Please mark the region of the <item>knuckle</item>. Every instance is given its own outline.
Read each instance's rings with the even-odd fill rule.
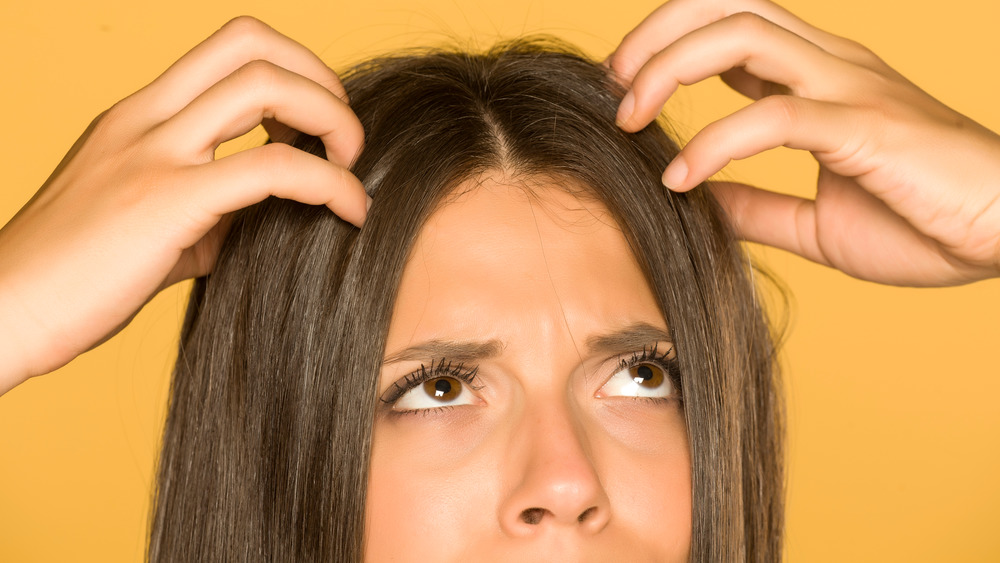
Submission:
[[[280,177],[292,170],[297,160],[297,154],[298,150],[291,146],[283,143],[271,143],[262,147],[257,161],[259,168],[258,172],[272,174]]]
[[[127,120],[126,114],[127,110],[122,100],[104,111],[93,119],[91,124],[94,136],[104,139],[114,139],[118,130]]]
[[[154,158],[170,157],[172,148],[168,143],[162,142],[158,134],[159,126],[148,127],[136,127],[135,120],[136,112],[123,100],[109,108],[97,116],[91,124],[91,137],[99,151],[111,159],[122,163],[140,160],[144,161]]]
[[[639,28],[637,27],[625,34],[620,42],[619,51],[628,50],[632,48],[633,44],[638,43],[642,36]],[[620,53],[616,52],[617,56]]]
[[[254,59],[244,64],[239,70],[248,74],[252,77],[256,77],[269,78],[275,76],[277,67],[269,61],[262,59]]]
[[[747,11],[742,11],[734,13],[727,18],[739,29],[741,33],[754,35],[754,36],[768,32],[773,29],[774,24],[765,18],[753,12]]]
[[[240,37],[246,37],[255,38],[268,31],[270,27],[262,21],[252,16],[246,15],[242,15],[229,20],[222,28],[223,32],[235,38]]]
[[[873,65],[881,65],[885,63],[882,60],[876,53],[866,46],[854,40],[844,38],[843,41],[845,51],[849,52],[854,59]]]
[[[119,101],[96,116],[89,126],[93,128],[93,135],[102,137],[106,142],[113,142],[136,136],[142,128],[142,118],[148,111],[141,101],[135,99],[136,93]]]
[[[870,56],[875,54],[867,47],[857,41],[848,38],[838,37],[844,48],[858,54]]]
[[[117,102],[108,108],[96,117],[94,121],[103,122],[115,122],[124,118],[124,116],[129,110],[129,98],[126,98]]]
[[[225,24],[220,32],[225,35],[225,42],[228,48],[240,53],[247,58],[258,58],[267,37],[273,33],[273,29],[262,21],[251,16],[237,16]]]
[[[780,125],[787,126],[795,124],[798,120],[799,108],[795,97],[788,95],[773,95],[762,99],[760,102],[764,107],[763,109],[768,116]]]
[[[244,82],[243,88],[252,92],[267,92],[274,88],[279,79],[279,70],[277,66],[263,59],[256,59],[248,62],[235,71],[234,76],[236,79]]]

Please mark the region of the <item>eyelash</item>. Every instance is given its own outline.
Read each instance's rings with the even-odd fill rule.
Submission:
[[[436,362],[432,360],[429,367],[423,364],[415,371],[394,382],[392,386],[379,400],[391,407],[407,392],[429,380],[445,376],[453,377],[467,385],[474,391],[480,390],[483,386],[475,384],[478,373],[478,366],[468,370],[463,363],[456,364],[441,357],[441,360]],[[433,412],[453,408],[449,405],[430,409],[419,409],[403,411],[394,411],[394,414],[411,414],[415,413],[428,414],[428,411]]]
[[[455,364],[441,357],[440,361],[432,361],[429,367],[423,364],[415,371],[395,382],[379,400],[391,408],[405,393],[429,380],[444,376],[449,376],[461,381],[475,391],[482,389],[481,385],[476,385],[479,366],[469,369],[462,363]],[[682,400],[680,394],[681,386],[679,366],[676,358],[667,358],[673,352],[673,345],[662,354],[657,355],[658,345],[643,347],[642,353],[636,352],[629,358],[620,360],[616,372],[633,367],[642,362],[655,362],[665,369],[673,386],[678,392],[678,396],[667,399],[652,397],[632,397],[638,401],[660,402],[672,400]],[[453,406],[442,406],[437,408],[391,411],[396,415],[415,414],[430,414],[453,408]]]
[[[654,402],[676,401],[683,402],[681,379],[681,374],[677,357],[668,358],[675,348],[671,345],[663,354],[657,354],[658,344],[644,347],[641,353],[636,352],[632,354],[631,358],[620,360],[616,372],[633,367],[638,364],[646,362],[652,362],[656,363],[665,370],[672,386],[676,391],[676,396],[667,398],[653,397],[630,397],[634,400]]]

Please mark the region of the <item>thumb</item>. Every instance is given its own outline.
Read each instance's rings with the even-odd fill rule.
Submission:
[[[154,295],[180,281],[207,275],[213,270],[222,245],[225,240],[234,217],[234,213],[229,213],[222,216],[218,223],[205,234],[203,238],[190,248],[184,249],[178,261]]]
[[[770,191],[744,184],[732,182],[709,182],[708,186],[724,210],[735,233],[743,240],[762,244],[788,251],[821,264],[831,265],[820,250],[817,240],[815,202],[811,200]]]

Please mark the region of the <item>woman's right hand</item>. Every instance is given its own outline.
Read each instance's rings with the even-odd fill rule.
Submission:
[[[53,371],[119,332],[155,294],[176,282],[211,272],[233,212],[274,195],[316,205],[323,204],[344,219],[361,226],[369,201],[360,182],[347,170],[363,145],[363,128],[348,105],[346,94],[336,74],[308,49],[252,17],[235,18],[181,58],[153,82],[95,118],[43,186],[0,233],[0,394],[33,376]],[[223,142],[246,133],[262,122],[273,140],[283,138],[292,129],[322,138],[329,161],[277,142],[214,160],[215,149]]]

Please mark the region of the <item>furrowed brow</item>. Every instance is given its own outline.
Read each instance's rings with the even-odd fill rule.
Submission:
[[[494,358],[502,353],[504,346],[500,340],[493,339],[485,341],[469,341],[431,340],[403,349],[384,358],[383,365],[406,361],[425,361],[437,358],[446,358],[451,361],[466,362]],[[664,330],[647,323],[640,322],[612,332],[592,336],[587,339],[587,346],[591,353],[602,353],[611,355],[638,350],[658,342],[670,341],[670,334]]]

